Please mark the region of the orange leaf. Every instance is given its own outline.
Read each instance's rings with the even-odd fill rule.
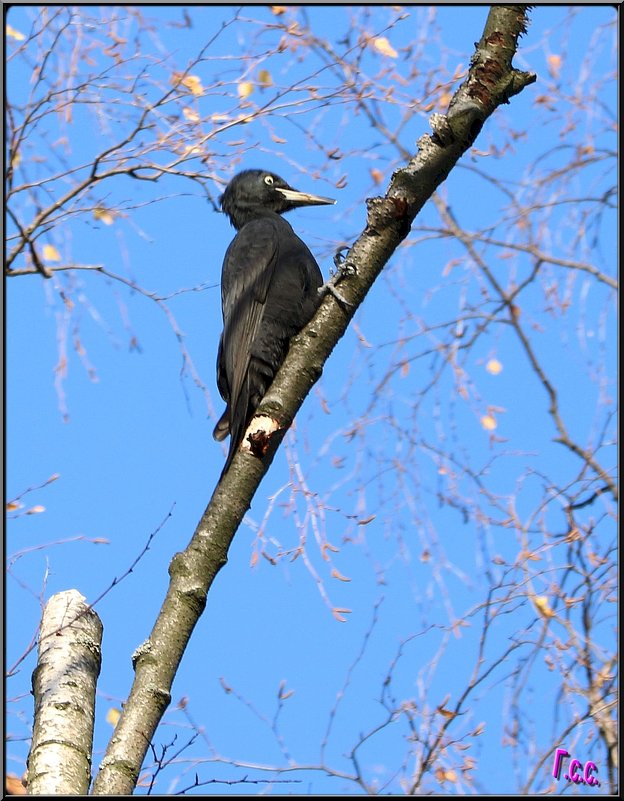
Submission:
[[[486,365],[486,369],[491,375],[497,375],[503,370],[503,366],[497,359],[493,358],[488,361]]]
[[[481,417],[480,421],[483,428],[488,431],[494,431],[497,427],[497,421],[492,415],[488,414]]]
[[[554,79],[558,78],[562,64],[562,60],[561,56],[557,55],[550,55],[547,60],[548,68],[550,74]]]
[[[326,551],[329,550],[333,552],[338,552],[339,550],[337,547],[328,542],[326,542],[321,545],[321,556],[325,561],[329,561],[329,557],[327,556]]]

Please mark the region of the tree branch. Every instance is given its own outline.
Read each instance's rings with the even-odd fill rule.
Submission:
[[[101,662],[101,643],[103,627],[99,618],[77,591],[72,590],[52,595],[45,608],[41,625],[38,663],[33,675],[33,691],[35,702],[34,728],[28,763],[28,795],[64,795],[87,794],[91,779],[91,760],[95,707],[95,690]]]

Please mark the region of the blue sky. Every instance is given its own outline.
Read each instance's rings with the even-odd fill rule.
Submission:
[[[439,704],[455,702],[469,679],[477,656],[484,601],[492,581],[505,583],[505,570],[495,557],[512,564],[520,547],[518,536],[474,512],[481,499],[465,470],[453,476],[451,455],[481,476],[488,492],[500,498],[499,517],[513,495],[517,517],[526,523],[526,547],[541,547],[544,527],[554,534],[566,530],[560,504],[541,508],[545,485],[561,486],[577,478],[581,463],[556,441],[546,394],[508,325],[492,326],[447,370],[434,353],[452,320],[483,309],[483,282],[457,242],[432,235],[441,222],[431,202],[419,216],[413,234],[388,265],[324,370],[256,496],[215,583],[174,685],[172,706],[157,734],[156,747],[176,739],[175,751],[192,736],[190,718],[206,732],[158,777],[157,792],[173,792],[200,779],[296,779],[301,784],[274,784],[270,792],[358,792],[355,783],[317,769],[273,775],[250,765],[320,764],[319,745],[331,725],[323,757],[334,771],[353,771],[348,755],[360,736],[383,723],[388,694],[417,706],[419,727]],[[7,525],[6,664],[19,660],[37,630],[41,598],[73,587],[93,601],[127,570],[155,530],[166,520],[136,568],[96,605],[105,626],[93,762],[97,766],[112,730],[105,713],[126,697],[132,680],[131,653],[146,638],[166,592],[168,562],[189,540],[218,479],[225,452],[210,436],[221,407],[213,369],[221,323],[218,286],[222,256],[234,232],[195,183],[170,176],[153,183],[121,176],[98,188],[94,200],[105,207],[127,209],[108,226],[87,212],[50,230],[39,243],[54,245],[63,261],[101,265],[164,299],[168,314],[152,299],[94,271],[59,272],[48,282],[35,275],[6,279],[6,493],[9,500],[59,474],[53,483],[24,495]],[[557,165],[566,166],[577,142],[615,149],[609,114],[615,118],[614,35],[604,28],[615,16],[608,7],[537,7],[514,64],[538,73],[539,81],[498,111],[440,191],[463,226],[497,239],[523,236],[506,224],[518,212],[505,189],[527,206],[560,198],[539,180]],[[365,222],[363,199],[381,190],[400,161],[395,151],[347,101],[292,107],[282,114],[233,128],[211,141],[212,198],[238,169],[260,166],[277,172],[298,188],[337,198],[336,206],[298,210],[288,219],[313,250],[326,277],[337,246],[354,240]],[[564,266],[547,266],[544,279],[523,291],[522,313],[544,369],[554,379],[568,431],[583,444],[596,442],[615,394],[616,327],[613,292]],[[469,737],[477,791],[516,792],[562,728],[556,710],[557,677],[527,645],[519,661],[500,666],[480,687],[453,732],[459,738],[485,723],[484,735]],[[443,83],[467,63],[487,16],[487,7],[441,8],[408,8],[400,10],[326,7],[306,9],[311,30],[340,50],[357,25],[387,39],[401,57],[414,39],[421,93],[430,71]],[[267,9],[246,7],[193,71],[211,91],[190,103],[205,118],[237,111],[236,82],[268,69],[277,88],[300,81],[326,92],[337,82],[311,50],[274,51],[279,35],[263,26],[280,20]],[[41,179],[64,163],[85,163],[123,131],[126,99],[112,87],[101,90],[110,105],[96,114],[84,105],[69,123],[56,116],[24,145],[24,178]],[[157,92],[175,67],[183,68],[234,11],[227,7],[189,8],[193,28],[172,27],[182,20],[182,8],[144,8],[154,27],[141,43],[150,64],[144,90]],[[615,213],[609,211],[581,236],[583,203],[554,205],[541,216],[543,248],[615,275]],[[400,793],[400,777],[411,772],[405,716],[367,741],[358,752],[366,780]],[[29,745],[31,652],[7,683],[8,769],[21,775]],[[484,654],[493,661],[520,631],[537,640],[542,621],[522,594],[491,629]],[[600,195],[613,181],[613,162],[598,162],[560,185],[570,198]],[[483,251],[492,270],[503,282],[526,277],[532,265],[525,254]],[[26,99],[32,71],[17,57],[7,71],[8,100],[19,106]],[[418,110],[401,129],[400,142],[409,151],[428,129],[428,112]],[[612,603],[597,608],[596,643],[614,649]],[[504,743],[516,699],[527,708],[518,752]],[[548,575],[563,575],[558,551],[544,550],[545,574],[535,580],[534,593],[549,593]],[[362,73],[392,72],[394,61],[366,48],[360,64]],[[606,511],[592,507],[600,543],[606,550],[616,534]],[[38,9],[13,7],[6,20],[16,31],[28,31]],[[582,761],[596,755],[593,734],[584,727],[572,744]],[[102,36],[94,6],[80,29],[83,44]],[[550,285],[555,298],[569,297],[571,312],[557,315],[545,300]],[[396,127],[404,106],[379,101],[385,120]],[[493,408],[501,440],[493,443],[481,420]],[[167,314],[173,315],[201,387],[194,380]],[[296,549],[305,536],[305,558],[258,559]],[[68,374],[57,381],[65,330]],[[281,681],[289,692],[272,731]],[[582,91],[594,113],[582,114],[573,99]],[[611,470],[615,464],[614,445],[597,454]],[[514,683],[512,665],[527,671],[521,692]],[[216,754],[245,764],[200,764]],[[122,16],[119,29],[134,36],[137,23]],[[229,789],[255,794],[264,785],[242,784]],[[344,155],[328,162],[317,142]],[[256,87],[249,101],[265,102],[270,92]],[[504,366],[497,376],[485,370],[492,357]],[[288,463],[300,464],[305,483],[289,473]],[[560,80],[552,76],[553,56],[562,58]],[[266,51],[273,55],[248,62],[241,55]],[[351,609],[341,624],[329,607]],[[536,787],[549,787],[549,761]],[[462,617],[469,625],[452,632],[452,622]],[[199,792],[223,792],[217,783]],[[175,705],[187,698],[186,716]],[[378,188],[371,170],[382,171]]]

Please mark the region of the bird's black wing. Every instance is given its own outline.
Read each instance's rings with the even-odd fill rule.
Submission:
[[[225,255],[222,274],[222,300],[224,327],[219,346],[217,361],[217,380],[219,391],[228,405],[224,414],[214,430],[215,439],[223,440],[229,432],[232,438],[230,446],[231,454],[243,436],[250,405],[249,370],[253,347],[262,323],[268,291],[272,280],[279,253],[279,238],[276,220],[263,217],[249,222],[239,232],[230,245]]]

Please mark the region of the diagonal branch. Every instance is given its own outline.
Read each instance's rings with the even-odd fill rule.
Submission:
[[[133,791],[144,758],[160,720],[170,702],[171,685],[193,630],[205,607],[208,592],[218,571],[225,565],[230,544],[280,442],[307,394],[320,376],[324,364],[368,292],[398,246],[409,233],[414,218],[476,138],[487,118],[502,104],[536,80],[536,75],[515,70],[511,63],[519,37],[527,28],[527,6],[492,6],[481,40],[476,47],[467,79],[457,91],[446,115],[432,115],[433,134],[420,137],[417,153],[393,175],[385,196],[367,200],[367,225],[350,250],[337,280],[340,292],[327,292],[315,317],[293,341],[288,356],[251,422],[259,431],[249,445],[237,452],[230,468],[219,483],[186,550],[175,555],[169,567],[170,585],[160,613],[148,639],[134,654],[135,681],[94,783],[93,794],[125,794]]]

